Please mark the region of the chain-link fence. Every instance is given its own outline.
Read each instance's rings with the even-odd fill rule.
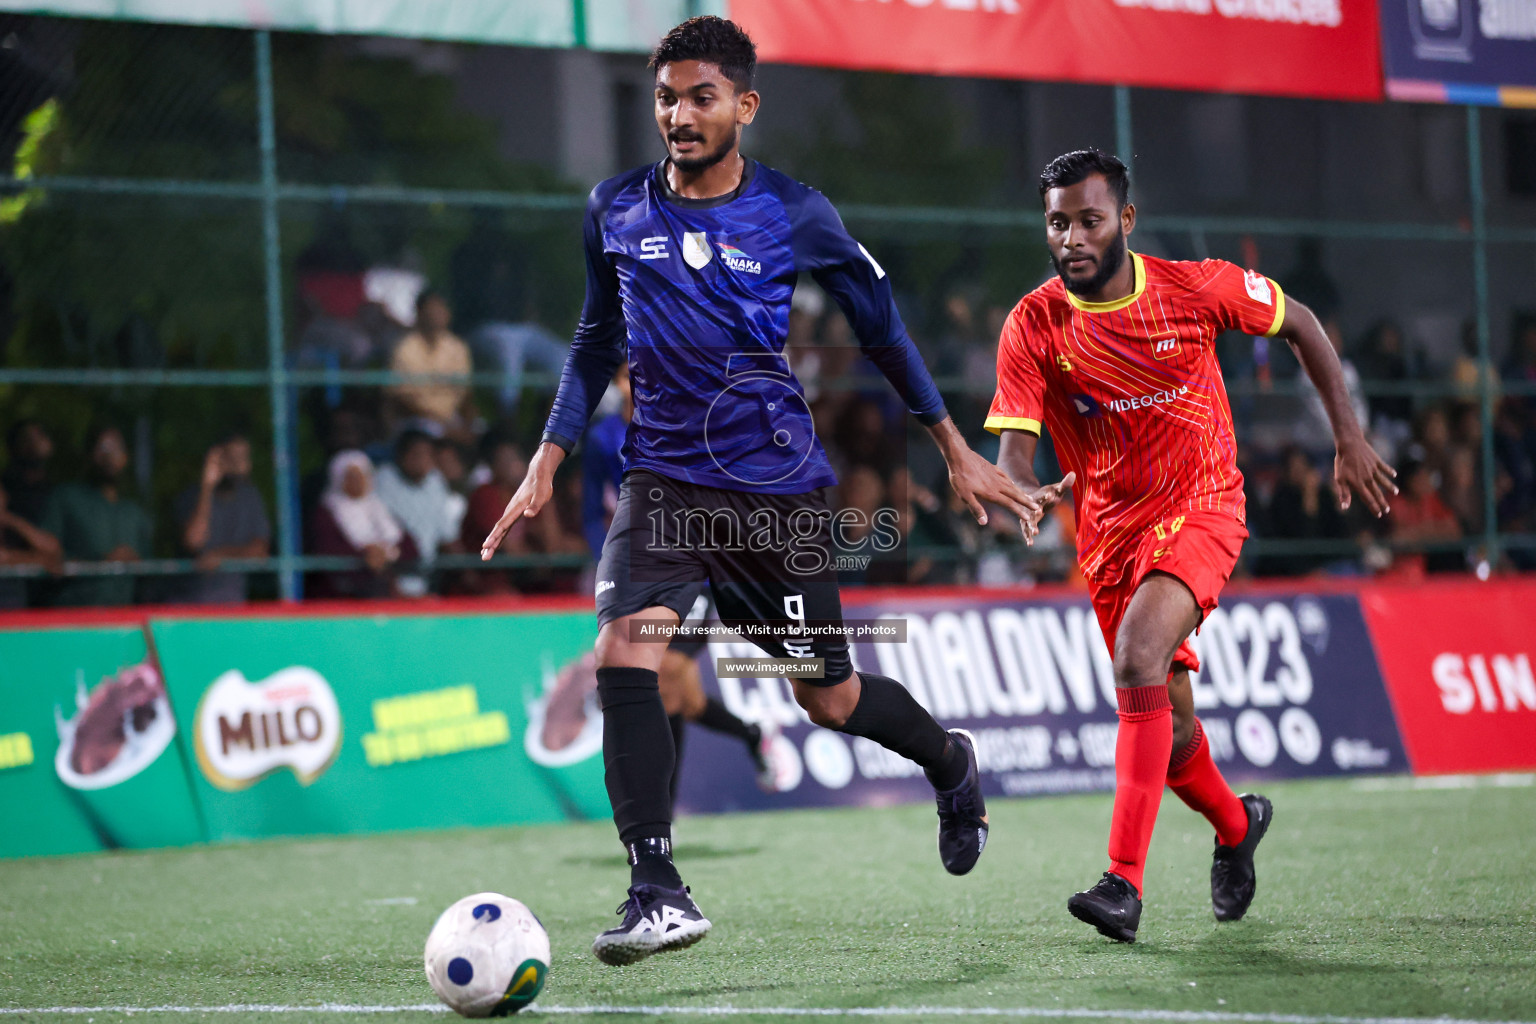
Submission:
[[[8,526],[0,575],[8,602],[199,599],[211,574],[233,577],[255,598],[341,592],[367,574],[361,555],[324,542],[321,510],[333,456],[356,447],[382,467],[396,460],[396,438],[437,407],[431,458],[464,513],[461,527],[444,532],[431,573],[401,563],[408,589],[472,593],[577,590],[591,566],[590,525],[604,510],[575,457],[564,466],[551,522],[482,568],[471,527],[536,444],[583,291],[580,216],[590,182],[658,155],[641,56],[28,17],[0,19],[0,155],[8,172],[0,202],[0,424],[10,432],[4,482],[12,515],[33,516],[70,480],[103,487],[98,427],[117,427],[127,456],[116,491],[148,521],[147,541],[80,540],[50,554]],[[980,429],[995,386],[995,344],[1001,317],[1048,273],[1034,180],[1051,155],[1087,144],[1132,155],[1138,250],[1176,258],[1221,257],[1261,269],[1317,311],[1359,379],[1356,395],[1374,440],[1403,471],[1402,511],[1383,524],[1330,512],[1328,429],[1290,352],[1263,340],[1229,335],[1219,342],[1249,486],[1249,573],[1507,572],[1536,563],[1536,118],[1528,111],[1263,99],[1036,83],[954,80],[769,66],[760,75],[765,108],[746,138],[749,153],[820,187],[893,278],[902,312],[960,427],[981,451],[996,455],[996,440]],[[789,347],[851,504],[891,505],[901,513],[903,547],[849,583],[1054,581],[1074,576],[1067,517],[1031,552],[1005,529],[979,530],[949,502],[937,453],[899,414],[828,299],[808,287],[797,294]],[[250,478],[270,528],[271,546],[189,542],[208,449],[237,434],[250,441]],[[418,332],[417,301],[435,292],[469,355],[468,376],[404,377],[401,342]],[[126,579],[109,594],[73,582]],[[1056,472],[1043,444],[1041,476]]]

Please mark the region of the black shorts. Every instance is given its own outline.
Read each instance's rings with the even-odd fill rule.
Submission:
[[[773,623],[789,627],[792,634],[783,638],[752,636],[752,641],[773,657],[825,658],[823,678],[806,680],[823,686],[841,683],[853,673],[847,640],[818,634],[799,641],[792,636],[793,623],[842,623],[829,509],[824,489],[793,495],[774,495],[714,488],[671,479],[644,469],[626,473],[596,573],[596,598],[599,627],[649,607],[665,606],[685,620],[707,584],[721,623],[739,631],[750,624]]]

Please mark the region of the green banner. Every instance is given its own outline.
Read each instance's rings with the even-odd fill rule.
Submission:
[[[0,804],[8,823],[0,832],[0,857],[61,854],[110,848],[182,845],[203,838],[176,734],[176,723],[157,669],[149,659],[142,629],[135,626],[0,632]]]
[[[225,620],[156,620],[150,627],[182,732],[196,790],[211,839],[508,824],[606,816],[609,812],[597,742],[583,733],[547,742],[544,709],[558,682],[588,662],[596,628],[590,612],[561,614]]]

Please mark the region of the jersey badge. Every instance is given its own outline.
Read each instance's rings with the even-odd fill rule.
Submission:
[[[684,233],[682,247],[683,257],[686,263],[695,269],[700,270],[710,262],[712,254],[707,242],[706,233],[701,232]]]
[[[1070,373],[1074,368],[1072,363],[1068,357],[1064,354],[1057,354],[1056,361],[1059,368],[1063,373]]]
[[[1180,352],[1180,344],[1177,334],[1173,332],[1159,335],[1153,335],[1150,340],[1155,358],[1163,361],[1177,357]]]

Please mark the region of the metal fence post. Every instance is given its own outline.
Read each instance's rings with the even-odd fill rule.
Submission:
[[[1483,487],[1484,543],[1489,567],[1497,567],[1499,560],[1497,510],[1494,489],[1496,471],[1493,446],[1493,365],[1491,355],[1486,209],[1480,131],[1480,107],[1467,106],[1468,167],[1472,225],[1475,316],[1479,378],[1478,389],[1481,429],[1481,455]]]
[[[1124,85],[1116,85],[1114,89],[1114,114],[1117,157],[1125,164],[1128,173],[1134,182],[1133,130],[1131,110],[1131,88]]]
[[[294,568],[298,537],[293,504],[292,426],[288,406],[288,376],[285,363],[276,156],[270,34],[267,30],[256,30],[254,36],[259,133],[268,357],[268,385],[271,405],[277,546],[279,592],[284,601],[299,599],[297,575]]]

